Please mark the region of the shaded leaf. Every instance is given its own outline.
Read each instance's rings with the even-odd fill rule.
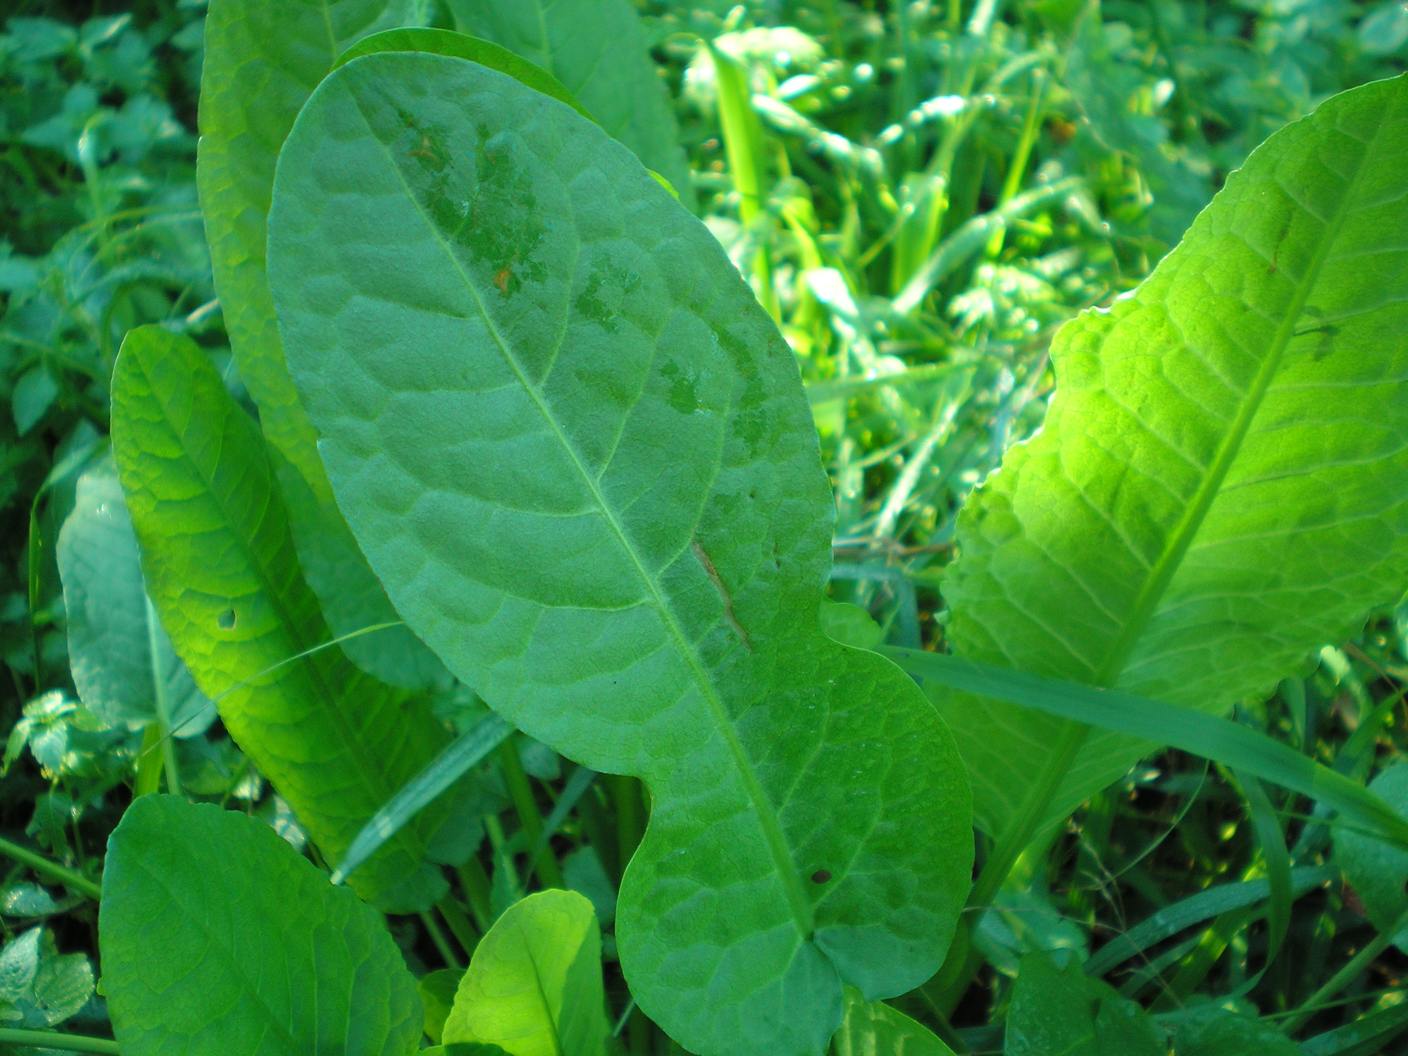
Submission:
[[[1162,1032],[1143,1011],[1104,983],[1088,977],[1074,961],[1062,967],[1046,952],[1031,952],[1022,959],[1007,1012],[1004,1056],[1166,1056],[1167,1048]]]
[[[104,988],[115,1034],[124,1056],[231,1056],[409,1056],[421,1036],[421,1012],[414,981],[378,914],[347,891],[335,888],[267,825],[240,814],[159,794],[136,800],[109,838],[99,919]]]
[[[1390,844],[1346,818],[1334,829],[1334,849],[1336,861],[1363,903],[1366,914],[1378,930],[1391,935],[1396,946],[1408,953],[1408,866],[1408,846]],[[1370,783],[1369,788],[1408,820],[1408,762],[1400,761],[1388,767]]]
[[[163,729],[183,738],[200,734],[209,726],[216,712],[173,650],[170,641],[150,605],[142,575],[137,541],[116,472],[107,464],[86,473],[78,480],[75,505],[60,531],[56,555],[64,592],[70,663],[73,680],[85,707],[111,725],[144,726],[159,718]]]
[[[652,789],[653,817],[619,892],[617,932],[623,969],[642,1008],[688,1049],[731,1053],[741,1035],[776,1053],[820,1052],[840,1021],[843,980],[876,998],[909,990],[936,970],[967,886],[972,852],[965,789],[948,735],[909,679],[879,656],[838,646],[818,630],[817,611],[830,553],[831,502],[793,357],[715,241],[618,145],[570,109],[474,63],[426,55],[379,54],[342,67],[316,91],[282,153],[271,230],[271,275],[296,381],[322,436],[320,449],[357,537],[405,619],[514,726],[594,770],[642,776]]]

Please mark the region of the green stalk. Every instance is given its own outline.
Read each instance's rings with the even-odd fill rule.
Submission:
[[[96,901],[101,898],[101,888],[98,884],[77,872],[50,860],[37,853],[6,839],[0,838],[0,854],[30,868],[37,873],[85,895]]]
[[[54,1032],[12,1028],[0,1028],[0,1043],[25,1047],[53,1049],[72,1052],[119,1055],[120,1051],[115,1040]]]
[[[431,914],[426,911],[421,911],[418,915],[428,934],[440,955],[446,967],[457,970],[462,970],[466,966],[456,956],[445,935]]]
[[[543,832],[543,821],[530,783],[519,758],[517,746],[512,739],[503,741],[498,750],[502,772],[522,828],[527,838],[526,843],[530,849],[538,844]],[[546,888],[560,888],[564,886],[558,863],[549,850],[537,857],[537,862],[529,861],[523,879],[526,884],[536,870]]]
[[[437,903],[436,909],[465,953],[471,956],[478,943],[478,935],[468,916],[458,901],[448,894]]]
[[[494,919],[491,902],[491,882],[478,857],[474,856],[464,865],[457,869],[458,876],[475,923],[481,934],[487,932]]]

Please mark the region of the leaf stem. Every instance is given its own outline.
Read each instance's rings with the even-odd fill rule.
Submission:
[[[37,853],[11,841],[0,838],[0,854],[28,867],[37,873],[50,879],[61,883],[73,890],[81,893],[96,901],[101,898],[101,888],[99,884],[89,879],[76,871],[52,861]]]
[[[432,914],[426,911],[421,911],[418,915],[430,938],[440,955],[446,967],[453,969],[460,970],[464,968],[464,964],[457,958],[445,935],[435,920]]]
[[[499,748],[499,758],[505,781],[530,847],[537,845],[543,830],[543,823],[530,782],[522,766],[517,744],[511,739],[503,742]],[[527,864],[528,873],[523,878],[526,885],[535,869],[546,887],[559,888],[564,884],[556,858],[548,851]]]
[[[45,1031],[38,1031],[15,1028],[0,1028],[0,1044],[86,1053],[119,1055],[120,1051],[116,1042],[108,1039]]]

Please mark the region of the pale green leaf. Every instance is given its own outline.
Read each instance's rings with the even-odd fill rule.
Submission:
[[[143,727],[157,719],[176,736],[193,736],[204,732],[216,713],[172,648],[169,638],[150,606],[142,577],[138,546],[120,485],[112,466],[105,464],[85,473],[77,483],[75,506],[60,531],[55,555],[63,586],[72,678],[85,707],[108,723]]]
[[[342,508],[401,614],[455,671],[519,729],[597,771],[637,774],[650,785],[654,814],[621,888],[616,929],[623,968],[641,1007],[685,1046],[703,1054],[734,1052],[740,1036],[777,1055],[821,1052],[841,1019],[843,981],[876,998],[908,991],[936,970],[967,886],[972,853],[965,785],[949,737],[910,680],[881,657],[839,646],[821,633],[816,618],[830,553],[831,505],[813,428],[791,354],[717,244],[621,146],[568,108],[482,66],[434,55],[371,55],[334,72],[310,101],[282,154],[272,222],[271,275],[297,378]]]
[[[665,85],[649,55],[639,19],[630,0],[492,0],[447,0],[459,31],[497,43],[553,75],[608,133],[635,152],[643,164],[665,177],[687,204],[694,200],[687,163],[679,142],[676,121]]]
[[[330,638],[313,595],[303,580],[259,429],[226,392],[216,371],[193,341],[151,326],[127,335],[114,370],[112,436],[117,466],[139,543],[152,600],[179,656],[217,707],[228,732],[290,805],[326,857],[337,863],[365,822],[434,757],[445,736],[422,701],[406,701],[350,664],[337,647],[321,648]],[[424,859],[429,821],[404,827],[352,880],[358,891],[388,909],[423,909],[443,892],[444,880]]]
[[[948,636],[960,656],[1215,712],[1268,691],[1323,643],[1355,634],[1372,608],[1399,598],[1408,580],[1408,327],[1408,169],[1408,76],[1345,92],[1260,146],[1140,288],[1108,309],[1086,312],[1060,330],[1051,351],[1058,387],[1039,436],[1014,448],[963,510],[944,594],[953,612]],[[1118,777],[1154,745],[957,693],[941,703],[971,770],[978,823],[1015,846]]]
[[[845,1018],[832,1043],[831,1056],[953,1056],[952,1050],[924,1026],[883,1003],[866,1001],[853,990],[847,992]]]
[[[602,1056],[608,1029],[602,980],[600,933],[590,901],[574,892],[551,890],[531,895],[510,907],[480,941],[460,984],[441,1035],[445,1043],[474,1042],[496,1044],[512,1056]]]
[[[1363,903],[1365,912],[1374,925],[1386,934],[1390,934],[1398,947],[1408,952],[1408,921],[1403,916],[1408,913],[1408,846],[1391,844],[1346,819],[1335,827],[1334,836],[1335,859]],[[1400,761],[1388,767],[1370,783],[1369,789],[1386,801],[1408,820],[1408,762]]]
[[[211,255],[215,286],[240,376],[259,409],[263,432],[278,455],[275,464],[303,569],[336,636],[397,620],[338,512],[316,451],[316,440],[289,377],[265,274],[266,222],[278,152],[302,104],[348,45],[368,34],[401,25],[411,16],[411,0],[211,0],[207,17],[200,101],[197,181]],[[363,638],[348,640],[343,648],[354,661],[382,679],[399,685],[418,686],[443,678],[443,669],[405,627],[394,627]]]
[[[153,795],[137,799],[109,838],[99,919],[104,992],[116,1037],[124,1056],[403,1056],[415,1051],[421,1032],[421,1012],[415,984],[379,915],[347,890],[338,889],[263,822],[209,805],[193,805],[174,797]]]
[[[1167,1048],[1160,1030],[1140,1008],[1097,979],[1087,977],[1075,961],[1059,966],[1050,954],[1038,951],[1023,957],[1007,1011],[1004,1056],[1166,1056]]]

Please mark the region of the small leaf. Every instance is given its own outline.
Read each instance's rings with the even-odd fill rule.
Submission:
[[[181,738],[202,734],[214,718],[215,709],[196,686],[150,606],[142,575],[138,544],[115,471],[106,464],[84,474],[78,481],[75,505],[59,533],[56,556],[63,587],[72,678],[85,707],[109,724],[141,728],[160,718],[163,729]]]
[[[1200,1008],[1181,1012],[1170,1020],[1176,1056],[1292,1056],[1302,1056],[1302,1048],[1274,1026],[1261,1020],[1214,1008]]]
[[[953,1051],[925,1027],[882,1002],[866,1002],[855,990],[847,990],[845,1020],[832,1041],[831,1056],[954,1056]]]
[[[1102,982],[1087,977],[1074,961],[1061,968],[1046,952],[1032,952],[1022,959],[1007,1014],[1004,1056],[1166,1056],[1167,1046],[1161,1032],[1139,1007]]]
[[[508,909],[481,940],[460,984],[443,1032],[444,1042],[476,1042],[497,1044],[512,1056],[603,1056],[607,1030],[601,969],[600,935],[590,901],[573,892],[551,890],[529,896]]]
[[[16,381],[11,395],[13,416],[18,436],[24,436],[42,419],[59,393],[58,384],[45,366],[36,366],[26,372]]]
[[[104,989],[115,1034],[124,1056],[256,1056],[410,1056],[421,1034],[421,1009],[414,982],[379,915],[347,890],[335,888],[267,825],[243,815],[162,795],[148,795],[131,805],[109,840],[99,917]]]
[[[424,1015],[424,1032],[431,1041],[438,1043],[441,1039],[444,1025],[452,1007],[457,989],[464,972],[454,969],[442,969],[428,974],[420,978],[417,984]]]

